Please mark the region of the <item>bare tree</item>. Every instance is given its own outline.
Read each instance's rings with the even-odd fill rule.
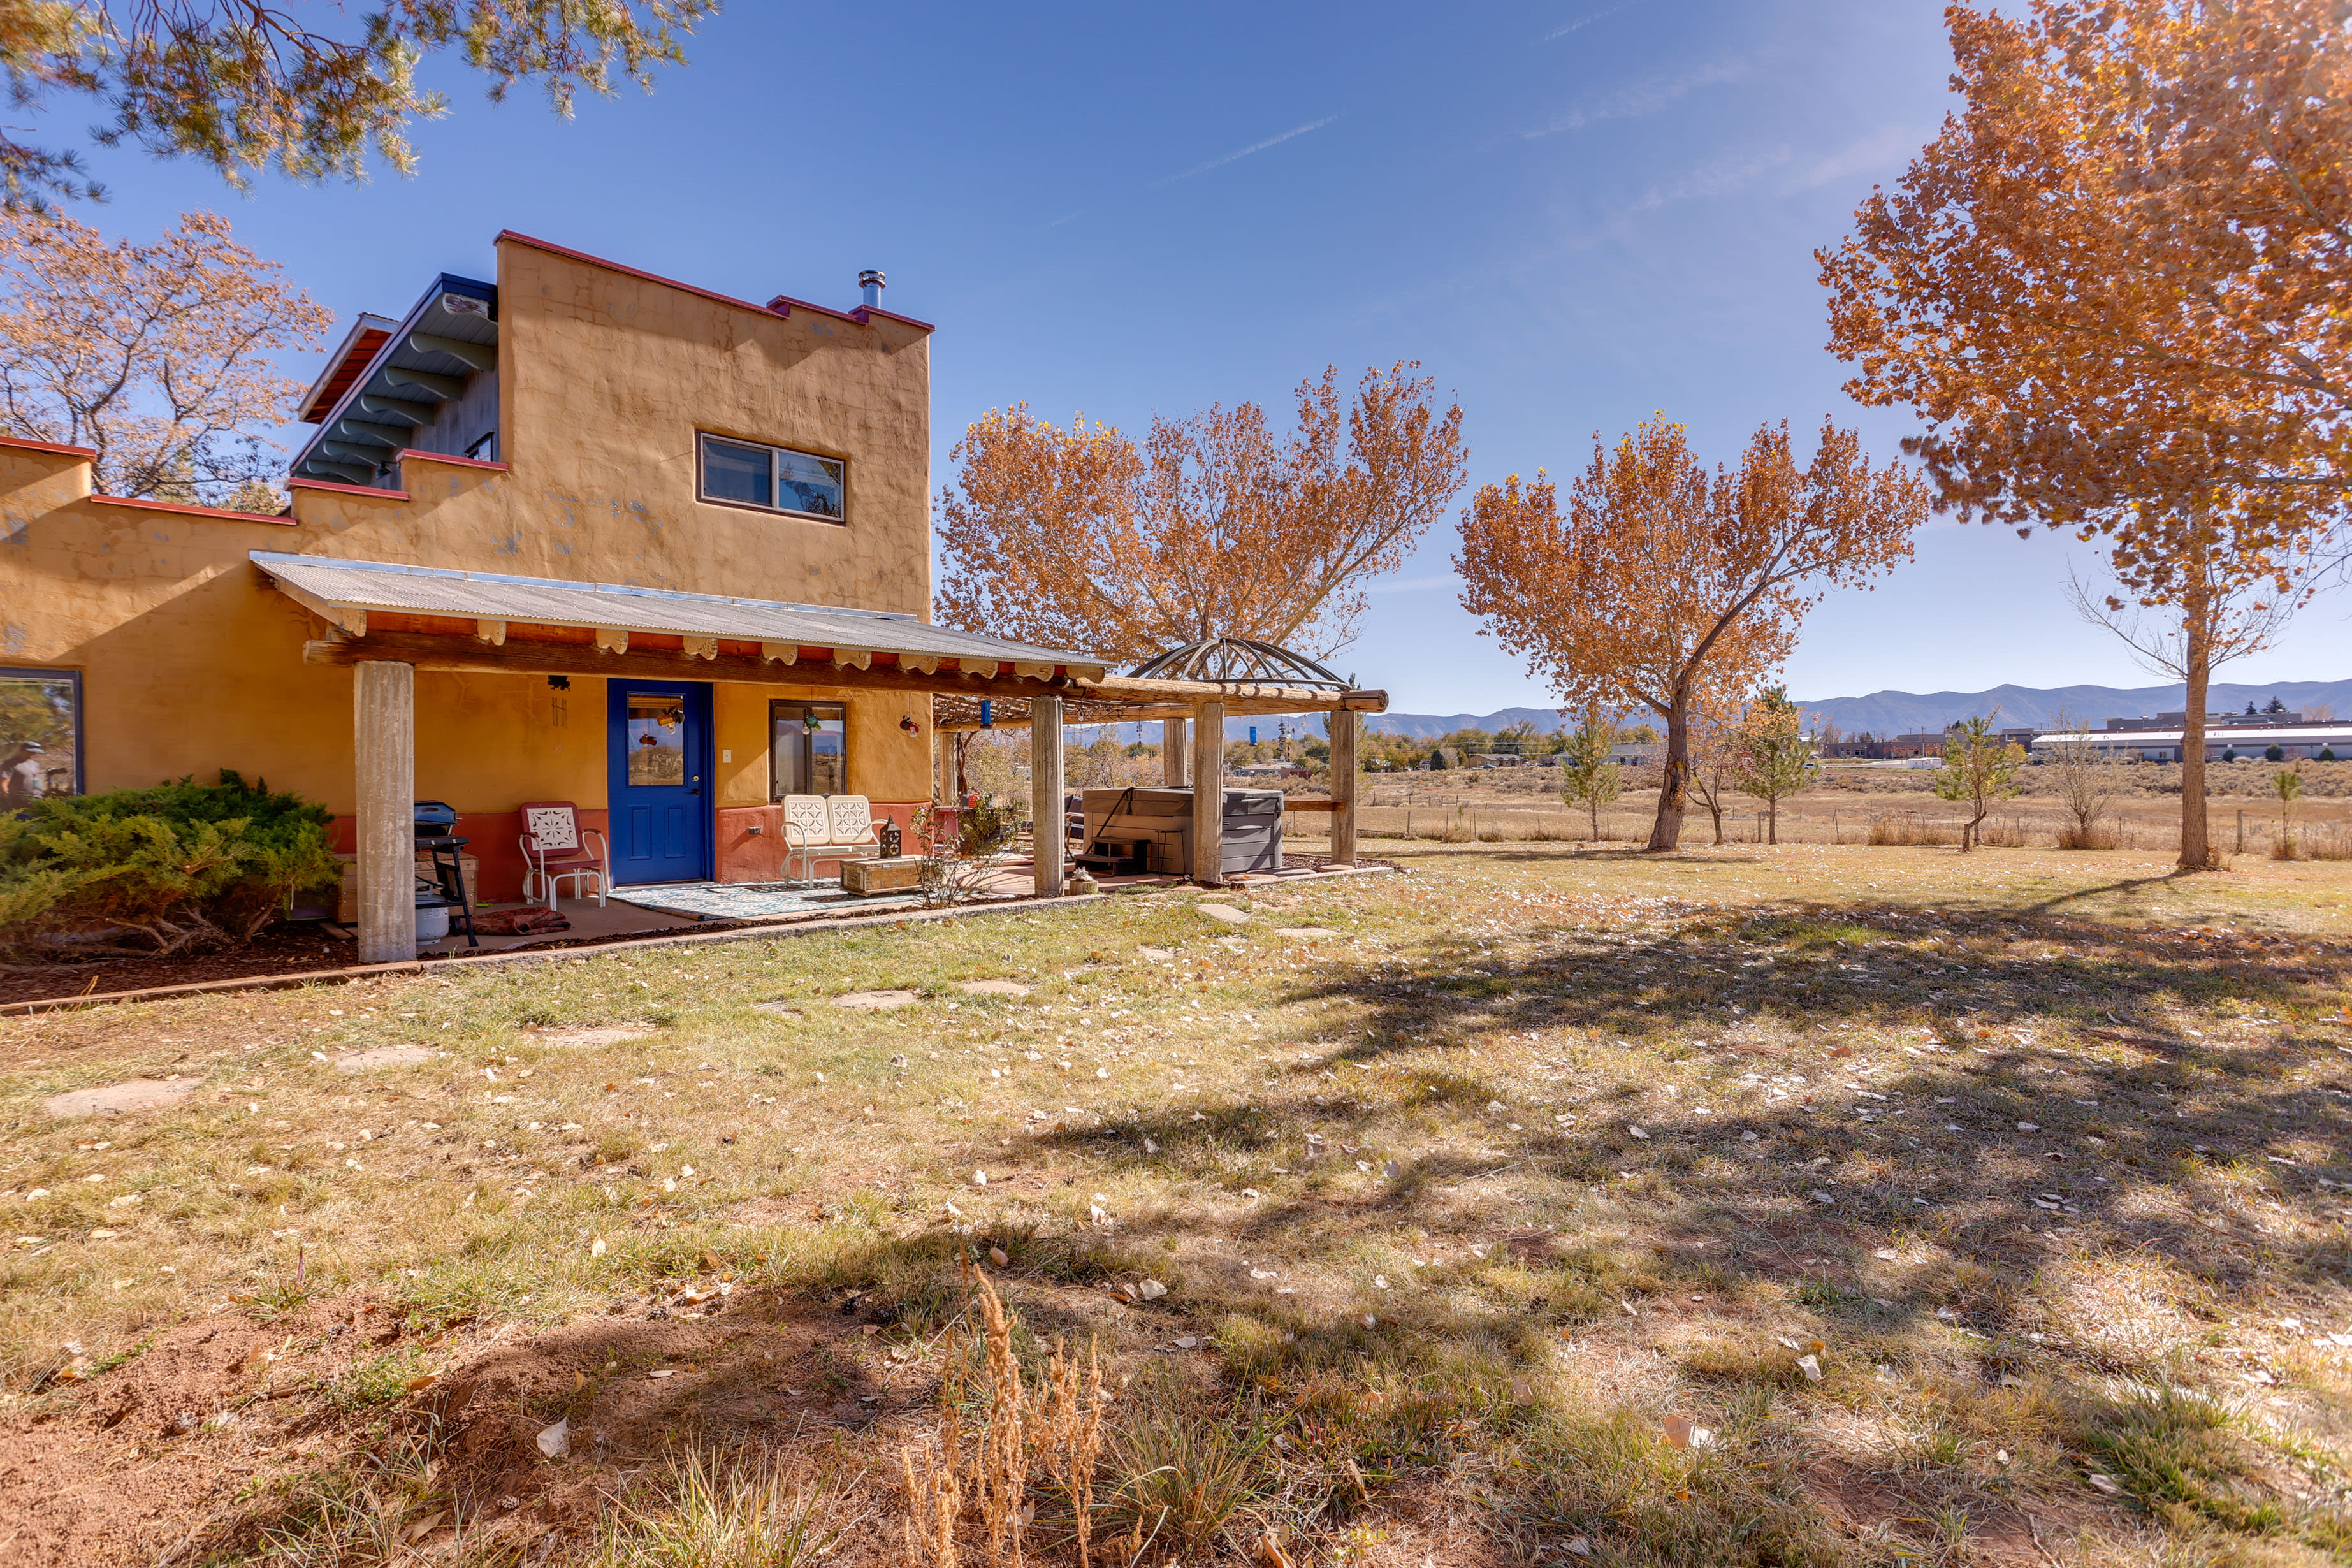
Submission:
[[[2039,749],[2062,804],[2074,822],[2061,834],[2061,847],[2074,849],[2101,848],[2096,824],[2109,813],[2124,784],[2122,761],[2109,749],[2095,742],[2086,723],[2060,710],[2056,729],[2062,732]]]
[[[1722,818],[1727,795],[1735,790],[1734,774],[1739,760],[1738,738],[1731,723],[1715,703],[1706,703],[1694,710],[1689,723],[1689,773],[1686,784],[1692,799],[1710,816],[1716,847],[1726,843]]]
[[[2205,708],[2211,672],[2224,663],[2271,647],[2298,608],[2311,597],[2320,578],[2341,566],[2339,537],[2324,531],[2272,558],[2266,570],[2251,573],[2222,553],[2193,546],[2179,552],[2175,570],[2189,581],[2186,591],[2161,598],[2095,594],[2070,569],[2068,596],[2084,620],[2115,632],[2146,669],[2185,685],[2186,714],[2180,752],[2183,792],[2183,869],[2200,869],[2218,863],[2207,833]]]

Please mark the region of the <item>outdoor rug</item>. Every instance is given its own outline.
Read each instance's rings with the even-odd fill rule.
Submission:
[[[726,884],[704,882],[645,888],[613,896],[618,900],[649,910],[708,920],[748,920],[827,914],[866,913],[919,906],[922,899],[915,894],[887,894],[858,897],[830,887],[794,887],[785,884]]]

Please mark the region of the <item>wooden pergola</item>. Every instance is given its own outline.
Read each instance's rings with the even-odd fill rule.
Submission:
[[[1193,794],[1193,879],[1212,886],[1222,879],[1223,727],[1230,715],[1323,711],[1330,716],[1332,860],[1354,861],[1357,752],[1361,713],[1384,711],[1387,695],[1325,678],[1297,681],[1116,674],[1099,658],[935,626],[905,616],[257,552],[252,559],[274,587],[325,622],[327,634],[305,644],[306,662],[353,668],[361,961],[372,963],[412,958],[415,670],[701,682],[793,683],[926,695],[933,699],[935,733],[981,729],[980,702],[990,702],[992,728],[1030,729],[1036,895],[1056,898],[1064,889],[1064,725],[1160,721],[1170,784],[1210,781]]]

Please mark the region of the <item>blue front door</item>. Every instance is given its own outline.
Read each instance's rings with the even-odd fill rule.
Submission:
[[[635,884],[702,880],[710,877],[712,820],[709,752],[710,689],[707,683],[609,680],[609,815],[615,883]]]

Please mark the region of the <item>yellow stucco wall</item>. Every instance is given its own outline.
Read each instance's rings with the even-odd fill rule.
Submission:
[[[87,788],[107,789],[231,767],[348,813],[353,809],[351,672],[302,663],[302,645],[326,628],[263,583],[247,552],[266,550],[929,614],[928,339],[919,328],[877,317],[865,326],[798,310],[786,319],[507,239],[499,246],[500,440],[509,471],[412,459],[402,475],[409,499],[300,487],[289,523],[110,505],[91,498],[86,458],[0,444],[0,664],[82,671]],[[417,683],[417,793],[473,812],[508,811],[525,797],[604,803],[605,697],[599,680],[577,677],[560,703],[541,678],[422,673]],[[929,714],[919,739],[896,729],[909,700],[808,688],[715,687],[716,746],[735,752],[718,804],[765,802],[765,700],[773,694],[850,702],[852,786],[878,799],[928,798]],[[694,495],[698,428],[845,457],[851,479],[845,526],[701,503]]]
[[[761,686],[730,683],[713,688],[714,752],[719,776],[719,804],[722,808],[767,805],[772,783],[768,747],[769,702],[772,700],[845,701],[849,792],[877,801],[915,802],[930,799],[930,718],[928,699],[894,693],[848,692],[814,686]],[[908,737],[898,726],[902,716],[913,716],[924,731],[919,739]]]

